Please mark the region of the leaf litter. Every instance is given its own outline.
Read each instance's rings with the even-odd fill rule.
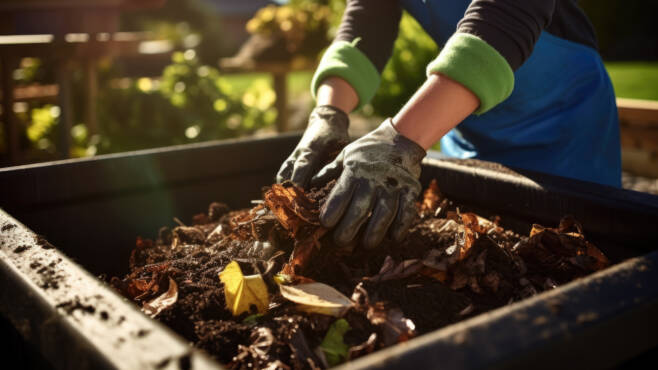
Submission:
[[[498,217],[487,219],[458,205],[443,195],[433,180],[417,205],[418,215],[407,237],[398,244],[386,239],[376,250],[338,248],[334,243],[330,231],[319,225],[320,210],[334,183],[306,192],[290,183],[277,184],[264,189],[262,201],[254,201],[254,208],[232,211],[222,203],[212,203],[207,212],[194,216],[191,227],[183,224],[173,229],[161,228],[155,241],[139,238],[129,260],[129,273],[122,278],[112,277],[111,284],[126,297],[142,307],[144,312],[162,322],[231,369],[317,369],[336,365],[487,311],[545,291],[608,266],[610,262],[600,250],[585,238],[582,227],[573,217],[565,216],[555,229],[534,224],[527,237],[503,228]]]

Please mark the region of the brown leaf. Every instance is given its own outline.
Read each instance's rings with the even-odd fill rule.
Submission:
[[[530,232],[529,236],[532,237],[544,231],[546,229],[542,226],[537,224],[533,224]]]
[[[420,204],[420,214],[421,218],[428,217],[426,216],[434,215],[437,209],[440,205],[443,198],[444,198],[439,189],[437,183],[435,179],[433,179],[424,193],[422,202]]]
[[[566,215],[560,220],[558,228],[558,233],[575,233],[580,235],[584,235],[582,225],[571,215]]]
[[[501,280],[500,276],[497,272],[493,271],[488,273],[482,278],[482,284],[488,288],[495,293],[496,292],[497,292],[500,284],[500,280]]]
[[[263,234],[267,234],[276,221],[275,218],[263,204],[260,204],[249,210],[234,212],[229,222],[232,238],[240,240],[260,240],[267,239],[267,235],[261,235],[261,230]]]
[[[315,201],[309,199],[301,188],[290,183],[284,184],[274,184],[269,190],[265,192],[264,196],[267,207],[273,212],[283,227],[291,233],[293,237],[299,237],[300,230],[305,226],[311,225],[320,226],[319,217],[319,208]]]
[[[377,327],[384,345],[387,346],[406,341],[416,336],[415,325],[410,319],[406,318],[401,310],[396,307],[389,308],[382,302],[378,302],[368,308],[367,317],[370,322]]]
[[[447,281],[448,277],[447,271],[443,271],[437,270],[431,267],[426,267],[426,266],[421,269],[419,273],[422,275],[427,276],[444,283]]]
[[[328,230],[320,226],[319,217],[319,204],[305,195],[303,189],[289,182],[285,183],[273,185],[264,195],[266,205],[273,213],[282,226],[288,231],[295,240],[295,245],[289,261],[284,267],[282,273],[292,275],[301,274],[311,259],[314,249],[320,247],[319,240]]]
[[[169,286],[167,291],[161,295],[143,304],[142,309],[143,312],[153,318],[157,316],[161,312],[165,309],[175,304],[178,298],[178,287],[175,281],[171,278],[169,278]]]
[[[463,288],[466,287],[469,281],[469,276],[461,270],[456,270],[458,271],[453,272],[452,277],[450,284],[450,288],[453,290],[458,290]]]
[[[296,240],[295,244],[288,263],[283,266],[282,273],[286,274],[295,275],[303,273],[304,269],[308,265],[313,254],[314,249],[320,247],[319,239],[326,233],[327,229],[321,228],[317,228],[313,234],[301,241]]]
[[[595,269],[598,270],[604,269],[610,265],[610,262],[606,256],[595,246],[591,242],[586,242],[586,254],[591,257],[592,257],[596,260]]]
[[[204,244],[206,237],[202,230],[196,227],[184,226],[179,226],[173,229],[174,241],[174,246],[181,244]]]
[[[367,340],[359,345],[353,346],[349,349],[348,355],[348,359],[352,359],[363,356],[367,354],[372,353],[375,349],[377,338],[377,333],[371,333]]]
[[[424,257],[422,261],[423,265],[436,271],[447,271],[448,265],[447,257],[442,250],[434,248],[429,251]]]
[[[488,227],[485,227],[485,225],[491,227],[495,226],[491,222],[485,219],[480,217],[473,213],[461,213],[461,219],[465,227],[466,228],[470,229],[474,232],[484,234],[488,231]]]
[[[582,226],[571,216],[566,216],[561,220],[558,228],[546,228],[539,225],[533,225],[530,238],[519,246],[515,250],[534,273],[549,274],[559,283],[563,283],[572,279],[609,266],[609,261],[601,251],[585,239],[582,233]]]
[[[389,280],[402,279],[418,273],[423,267],[423,261],[416,259],[407,260],[397,263],[389,256],[387,256],[378,274],[365,279],[375,282],[381,282]]]

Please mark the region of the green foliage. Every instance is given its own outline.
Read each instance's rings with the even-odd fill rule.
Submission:
[[[330,8],[315,1],[302,1],[296,0],[284,5],[269,5],[260,9],[247,23],[246,28],[249,33],[270,36],[283,39],[286,50],[292,54],[296,53],[305,55],[314,56],[329,42],[327,33],[332,17]]]
[[[340,318],[331,325],[324,338],[320,346],[330,366],[335,366],[345,361],[348,357],[349,347],[344,341],[344,336],[351,328],[347,320]]]
[[[72,148],[70,154],[75,157],[180,144],[248,135],[273,124],[277,114],[274,106],[275,94],[266,78],[246,79],[241,84],[240,89],[234,89],[230,80],[235,76],[225,77],[216,69],[200,63],[193,49],[174,53],[171,64],[165,68],[161,78],[115,79],[111,72],[99,93],[97,109],[99,132],[92,135],[84,123],[78,122],[71,129]],[[30,147],[26,153],[26,158],[31,161],[51,159],[56,152],[60,107],[50,104],[29,106],[24,113],[18,114],[18,118],[29,123],[24,135]],[[28,70],[21,76],[23,81],[30,81],[35,71]],[[81,87],[76,83],[76,94]]]
[[[605,65],[610,76],[615,90],[615,95],[619,97],[626,98],[658,100],[658,62],[606,62]]]
[[[371,103],[372,109],[366,107],[365,112],[385,117],[394,116],[426,79],[425,69],[428,63],[438,55],[438,49],[435,43],[425,32],[422,28],[409,14],[405,13],[402,18],[398,38],[395,43],[393,54],[381,75],[382,81],[380,88]]]
[[[166,67],[160,80],[141,78],[122,87],[104,90],[99,99],[99,118],[101,139],[98,153],[132,150],[149,147],[181,144],[246,135],[272,124],[276,118],[276,112],[273,106],[275,95],[270,86],[262,81],[257,81],[249,86],[243,94],[234,94],[231,86],[219,73],[215,68],[200,64],[192,50],[182,53],[174,53],[172,64]]]
[[[157,39],[166,39],[172,41],[176,49],[196,48],[198,56],[203,63],[213,64],[229,50],[230,46],[225,43],[225,30],[215,11],[203,0],[170,0],[164,2],[163,6],[153,9],[138,11],[124,12],[121,16],[121,29],[130,31],[141,30],[149,31]]]

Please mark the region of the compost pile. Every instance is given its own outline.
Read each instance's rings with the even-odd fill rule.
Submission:
[[[140,306],[143,312],[161,321],[230,368],[238,369],[257,368],[325,368],[347,361],[489,310],[523,299],[608,266],[608,259],[584,237],[581,226],[571,217],[564,217],[557,228],[545,228],[535,224],[527,237],[501,228],[497,219],[489,220],[458,206],[444,196],[433,181],[418,204],[418,216],[406,238],[400,244],[387,240],[373,250],[362,249],[358,244],[340,247],[334,244],[331,230],[323,229],[318,220],[321,207],[333,184],[306,192],[290,183],[277,184],[263,190],[263,198],[251,209],[231,211],[223,204],[212,202],[207,213],[194,216],[192,225],[161,229],[156,241],[138,238],[129,262],[130,273],[122,279],[114,277],[110,283],[124,295]]]

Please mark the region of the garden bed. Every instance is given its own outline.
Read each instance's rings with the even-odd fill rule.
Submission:
[[[277,138],[204,144],[5,169],[1,170],[0,215],[0,313],[25,343],[24,351],[11,351],[4,355],[9,364],[17,353],[21,359],[41,358],[55,368],[219,368],[219,364],[187,344],[188,340],[139,312],[139,308],[123,299],[93,275],[125,277],[137,234],[157,241],[157,230],[164,225],[175,230],[174,216],[190,227],[195,224],[192,217],[214,200],[225,201],[230,208],[238,210],[263,197],[260,185],[271,183],[274,173],[299,139],[292,135]],[[657,333],[649,331],[658,316],[658,280],[655,222],[658,216],[658,200],[649,195],[531,173],[519,174],[477,164],[430,160],[424,161],[422,182],[426,188],[434,178],[444,196],[460,206],[460,214],[475,213],[491,221],[499,214],[501,227],[526,238],[534,223],[557,228],[563,215],[570,214],[583,225],[585,237],[611,260],[611,267],[521,301],[477,315],[360,358],[349,363],[352,368],[394,368],[425,367],[440,363],[444,368],[516,367],[570,365],[592,367],[613,366],[658,345]],[[373,278],[387,255],[399,262],[400,258],[391,247],[362,274]],[[419,330],[423,330],[422,312],[403,311]],[[238,261],[245,274],[257,272]],[[335,287],[351,298],[350,287]],[[179,292],[182,299],[186,279],[181,279]],[[46,236],[52,244],[41,242],[36,233]],[[213,284],[220,284],[216,271],[212,271]],[[393,288],[374,293],[396,293]],[[437,222],[432,215],[422,222]],[[389,280],[385,284],[398,284],[401,280]],[[283,302],[281,311],[292,305]],[[437,285],[441,281],[422,280]],[[20,357],[20,353],[38,354]]]

